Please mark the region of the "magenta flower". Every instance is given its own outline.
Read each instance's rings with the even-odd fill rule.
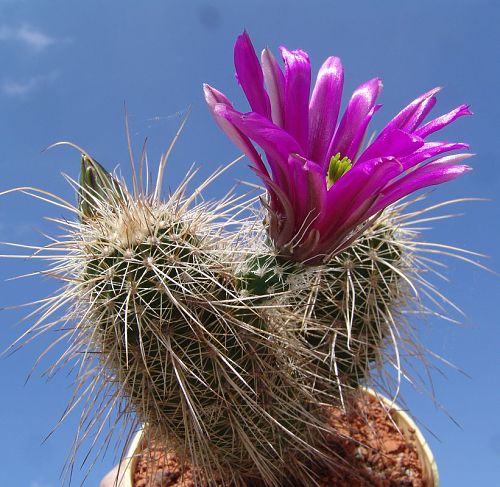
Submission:
[[[311,70],[307,53],[300,50],[290,51],[281,46],[284,72],[268,48],[263,50],[260,64],[248,34],[244,32],[236,41],[234,55],[237,78],[249,102],[252,111],[244,113],[235,110],[229,100],[220,92],[208,85],[204,86],[206,101],[218,124],[252,162],[252,167],[265,184],[268,194],[268,232],[278,251],[293,260],[317,264],[343,249],[374,222],[384,208],[416,190],[451,180],[471,169],[460,162],[471,155],[464,153],[442,156],[446,152],[469,147],[463,143],[426,141],[427,137],[462,116],[471,114],[467,105],[462,105],[450,112],[424,124],[424,120],[436,102],[437,88],[417,98],[392,119],[372,142],[362,148],[369,121],[380,106],[375,103],[383,85],[379,78],[372,79],[356,88],[338,124],[343,85],[343,68],[339,58],[329,57],[321,66],[310,98]],[[254,147],[252,140],[265,151],[267,165]]]

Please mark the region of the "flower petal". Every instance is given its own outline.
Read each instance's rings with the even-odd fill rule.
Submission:
[[[430,142],[428,142],[412,154],[399,158],[405,170],[406,170],[426,160],[446,152],[461,149],[468,149],[469,145],[465,143]]]
[[[411,154],[424,145],[424,141],[422,138],[410,133],[405,132],[399,129],[394,129],[396,130],[387,131],[379,137],[370,145],[366,149],[359,158],[358,163],[379,157],[384,157],[393,156],[399,158]]]
[[[283,127],[284,123],[285,84],[285,78],[278,63],[270,50],[266,48],[262,51],[261,60],[265,82],[270,99],[271,107],[272,120],[278,127]]]
[[[431,121],[426,124],[419,129],[415,131],[416,134],[423,138],[427,137],[430,134],[439,130],[440,130],[461,116],[472,115],[468,105],[462,105],[455,109],[451,111],[446,114]]]
[[[300,153],[300,148],[298,144],[292,136],[266,118],[254,112],[244,113],[239,112],[230,107],[225,104],[219,104],[214,108],[215,113],[229,121],[245,135],[261,146],[266,153],[267,159],[272,172],[273,180],[284,190],[286,194],[291,194],[290,183],[288,176],[288,156],[292,153]]]
[[[362,141],[366,127],[364,123],[368,114],[372,111],[383,84],[379,78],[375,78],[365,83],[356,89],[351,98],[337,130],[328,150],[328,155],[332,156],[338,153],[343,157],[348,157],[352,160],[356,154]],[[353,139],[359,141],[356,146],[352,144]]]
[[[374,115],[383,105],[377,104],[370,110],[358,127],[357,133],[354,137],[349,146],[347,150],[347,156],[355,164],[358,162],[357,157],[359,151],[365,137],[366,131],[369,124]]]
[[[267,190],[267,201],[265,201],[263,197],[260,198],[263,205],[268,211],[268,224],[275,230],[270,230],[271,235],[276,235],[278,231],[288,231],[287,226],[293,229],[294,216],[293,209],[288,197],[274,181],[270,177],[257,172],[252,166],[252,168],[262,180]],[[283,220],[286,225],[280,225]]]
[[[356,211],[367,198],[371,201],[386,184],[400,173],[402,169],[401,164],[394,158],[377,158],[355,165],[346,173],[331,187],[326,196],[325,209],[320,224],[322,233],[326,239],[337,238],[339,226],[351,219]]]
[[[342,64],[340,59],[332,56],[327,59],[319,70],[317,78],[309,106],[309,145],[308,157],[319,164],[324,167],[328,164],[329,158],[327,152],[336,127],[341,103],[344,75]]]
[[[245,135],[229,121],[215,113],[215,108],[219,103],[227,106],[233,108],[231,103],[224,94],[207,84],[204,84],[203,88],[206,101],[209,108],[215,120],[219,126],[233,142],[251,161],[256,171],[260,174],[268,176],[268,172],[262,160],[249,138]]]
[[[383,137],[385,133],[397,129],[401,129],[411,133],[419,125],[435,104],[436,100],[434,95],[442,89],[438,87],[425,93],[414,100],[396,115],[384,128],[378,137]]]
[[[300,145],[302,154],[307,154],[309,116],[308,111],[309,99],[311,80],[311,69],[308,54],[301,50],[289,51],[282,46],[280,49],[285,66],[285,82],[284,127],[287,132],[291,134]]]
[[[421,126],[436,102],[437,88],[421,95],[399,112],[383,129],[375,140],[358,156],[371,119],[380,106],[375,103],[382,87],[381,79],[374,78],[355,90],[337,127],[343,84],[343,69],[340,59],[329,57],[319,71],[310,101],[311,69],[307,53],[299,50],[290,51],[282,46],[281,51],[285,67],[284,72],[268,48],[262,52],[260,65],[248,34],[244,31],[235,44],[235,61],[237,77],[253,110],[249,113],[237,112],[223,94],[206,85],[205,92],[207,102],[216,120],[230,137],[251,158],[253,170],[259,175],[267,189],[267,197],[263,204],[267,211],[267,231],[281,256],[309,264],[319,264],[327,257],[346,248],[369,227],[384,208],[418,189],[448,181],[471,169],[460,162],[470,154],[441,155],[450,151],[466,148],[467,144],[442,142],[426,142],[425,138],[462,116],[470,114],[468,107],[464,105]],[[330,158],[338,153],[345,159],[331,185],[325,180]],[[254,147],[254,143],[263,148],[267,161],[266,165]]]
[[[319,165],[296,154],[291,154],[288,161],[289,165],[289,174],[294,192],[291,202],[293,210],[293,228],[283,220],[283,229],[279,235],[271,235],[276,246],[295,256],[300,252],[310,253],[313,239],[318,244],[320,235],[314,228],[316,223],[322,212],[326,190],[325,178],[323,170]],[[315,238],[310,236],[316,231]],[[288,232],[284,233],[286,228]]]
[[[383,209],[389,205],[418,190],[426,187],[443,183],[451,180],[473,169],[465,164],[456,164],[472,156],[472,154],[463,153],[454,155],[445,156],[416,169],[385,188],[381,197],[370,211],[373,214]]]
[[[297,154],[291,154],[288,159],[290,171],[293,175],[295,194],[296,217],[299,222],[303,224],[311,223],[317,216],[320,212],[326,191],[325,175],[321,167],[314,162],[303,158]]]
[[[296,153],[300,154],[300,148],[296,140],[287,132],[274,124],[266,118],[254,112],[242,113],[237,111],[225,104],[218,104],[215,108],[216,114],[225,118],[230,121],[246,135],[263,148],[265,152],[277,159],[283,159],[288,160],[288,155],[292,153]]]
[[[236,71],[237,79],[243,90],[248,100],[252,110],[266,117],[271,118],[271,108],[269,98],[264,88],[264,79],[262,69],[250,39],[246,31],[237,38],[234,50],[234,60]]]

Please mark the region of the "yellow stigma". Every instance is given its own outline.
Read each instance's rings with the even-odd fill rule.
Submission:
[[[341,158],[340,152],[338,153],[330,159],[329,167],[326,178],[327,189],[330,189],[333,185],[336,182],[347,172],[351,169],[352,165],[351,160],[347,157]]]

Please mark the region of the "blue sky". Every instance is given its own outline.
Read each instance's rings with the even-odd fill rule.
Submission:
[[[70,140],[80,145],[109,168],[119,166],[128,175],[123,106],[126,101],[133,140],[137,153],[147,136],[150,162],[157,160],[175,132],[183,114],[191,107],[190,119],[170,161],[167,183],[173,186],[192,163],[201,165],[204,177],[239,154],[212,121],[203,101],[201,86],[206,81],[222,90],[241,108],[246,106],[233,78],[232,49],[235,37],[246,27],[256,46],[301,48],[309,52],[315,70],[328,54],[342,57],[346,73],[346,93],[374,75],[384,78],[383,107],[371,129],[380,129],[404,104],[434,86],[444,86],[434,113],[443,113],[462,103],[469,103],[475,114],[448,127],[443,138],[471,142],[473,172],[441,188],[430,196],[432,202],[461,197],[485,197],[493,201],[463,204],[456,210],[464,216],[435,226],[425,238],[487,253],[487,264],[498,271],[500,164],[498,152],[500,59],[500,3],[486,0],[340,1],[176,1],[133,1],[0,0],[0,149],[1,190],[20,185],[42,187],[74,202],[74,195],[60,174],[78,175],[79,154],[69,149],[42,150],[57,140]],[[446,412],[436,408],[429,397],[404,388],[410,410],[432,434],[426,434],[438,460],[443,486],[491,485],[500,475],[500,387],[499,318],[495,306],[499,298],[498,278],[469,265],[448,259],[450,283],[442,282],[442,290],[467,313],[460,326],[433,319],[416,324],[426,345],[455,364],[463,373],[446,367],[434,375],[434,391]],[[77,424],[76,413],[43,444],[43,440],[57,422],[72,391],[72,375],[63,371],[48,382],[40,375],[62,349],[54,350],[24,385],[36,357],[54,338],[53,334],[34,342],[13,356],[0,360],[0,420],[4,441],[0,446],[1,484],[19,487],[54,487],[60,484],[59,476]],[[0,198],[0,241],[43,243],[42,232],[58,232],[43,216],[67,216],[60,210],[20,195]],[[38,269],[36,261],[1,261],[0,266],[0,307],[36,300],[57,288],[54,282],[28,279],[4,283],[5,279]],[[25,310],[0,311],[0,349],[5,349],[28,324],[18,323]],[[208,190],[211,197],[221,197],[235,179],[253,179],[243,162]],[[94,486],[115,461],[112,448],[98,461],[86,484]],[[76,486],[85,478],[77,463],[73,477]]]

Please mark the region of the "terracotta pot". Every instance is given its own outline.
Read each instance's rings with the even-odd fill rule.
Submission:
[[[371,389],[365,389],[368,394],[375,396],[389,409],[392,418],[404,436],[413,441],[416,445],[420,461],[423,466],[423,474],[426,487],[439,487],[439,478],[437,466],[433,455],[423,435],[415,423],[406,412],[398,408],[397,404],[393,404],[390,400],[379,394],[375,394]],[[127,455],[127,465],[118,487],[134,487],[133,480],[133,474],[135,471],[139,455],[143,447],[142,443],[143,439],[142,429],[136,433],[129,447]]]

